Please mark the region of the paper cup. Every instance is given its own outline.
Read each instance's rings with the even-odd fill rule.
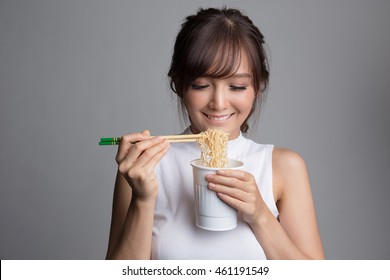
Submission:
[[[196,226],[203,229],[213,231],[225,231],[233,229],[237,226],[237,211],[233,208],[221,200],[214,191],[208,189],[208,183],[205,178],[209,174],[216,174],[219,169],[242,169],[243,163],[240,161],[229,159],[228,168],[211,168],[202,166],[199,158],[190,162],[193,169],[193,177],[195,201],[196,221]]]

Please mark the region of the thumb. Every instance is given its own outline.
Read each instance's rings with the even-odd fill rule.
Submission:
[[[149,130],[145,130],[141,133],[146,136],[150,136],[150,131]]]

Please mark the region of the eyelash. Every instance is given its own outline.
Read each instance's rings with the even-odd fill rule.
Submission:
[[[193,84],[191,85],[192,89],[196,90],[200,90],[204,89],[208,87],[208,85],[201,85]]]
[[[236,91],[242,91],[247,89],[247,86],[230,86],[230,89]]]
[[[247,89],[247,86],[234,86],[233,85],[229,86],[230,89],[234,91],[242,91]],[[209,85],[201,85],[193,84],[191,85],[192,89],[196,90],[200,90],[205,89],[209,87]]]

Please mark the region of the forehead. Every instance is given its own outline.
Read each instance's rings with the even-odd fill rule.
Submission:
[[[233,74],[243,74],[243,76],[252,76],[251,69],[247,55],[244,51],[241,56],[239,61],[237,62],[238,66],[237,71]]]
[[[203,76],[207,76],[219,78],[224,78],[228,77],[235,76],[235,74],[247,74],[239,76],[252,76],[251,69],[247,53],[242,49],[238,52],[228,52],[230,51],[225,52],[221,50],[217,52],[208,70],[204,74]]]

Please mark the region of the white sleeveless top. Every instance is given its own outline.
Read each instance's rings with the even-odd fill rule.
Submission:
[[[198,228],[195,224],[195,212],[192,168],[190,164],[192,160],[200,157],[200,150],[197,143],[174,143],[156,168],[155,174],[159,185],[158,195],[155,207],[152,248],[152,259],[266,259],[264,252],[248,224],[238,217],[237,227],[229,231],[209,231]],[[272,185],[272,155],[273,145],[265,145],[259,144],[241,135],[228,143],[228,157],[244,162],[244,170],[252,174],[255,178],[263,198],[265,202],[275,217],[279,215],[274,199]],[[187,128],[186,133],[191,133]]]

